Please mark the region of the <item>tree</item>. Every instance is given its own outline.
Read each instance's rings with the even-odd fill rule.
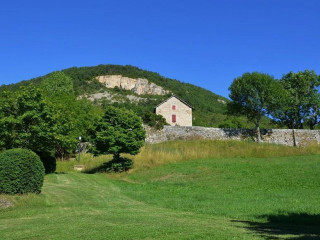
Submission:
[[[78,141],[78,137],[81,136],[85,139],[87,139],[87,131],[93,124],[96,119],[97,113],[89,100],[83,99],[76,99],[73,88],[73,82],[71,78],[64,73],[56,71],[50,74],[42,80],[41,86],[44,90],[46,94],[46,97],[51,104],[55,123],[54,128],[55,156],[63,159],[65,154],[71,153],[76,149]]]
[[[55,121],[53,115],[52,108],[43,95],[40,89],[35,88],[35,87],[31,85],[27,87],[22,87],[17,93],[7,92],[2,92],[0,99],[0,149],[24,148],[29,149],[35,152],[40,156],[49,156],[54,148],[55,141],[54,130]],[[45,167],[49,165],[45,163],[49,158],[43,159]]]
[[[135,155],[139,153],[140,149],[144,144],[145,135],[145,131],[143,128],[141,118],[129,110],[121,109],[113,107],[108,107],[104,115],[96,125],[92,133],[92,141],[94,145],[95,149],[95,153],[100,154],[113,154],[115,160],[120,160],[120,153],[128,153],[132,155]]]
[[[320,96],[317,88],[320,84],[320,78],[316,75],[314,71],[305,70],[304,73],[300,71],[296,73],[290,72],[282,77],[280,83],[285,91],[283,95],[284,97],[281,102],[280,108],[276,110],[273,116],[279,120],[283,124],[292,129],[293,139],[294,143],[292,144],[296,147],[295,133],[294,129],[298,128],[303,129],[305,123],[309,124],[309,125],[312,130],[319,120]]]
[[[49,96],[57,96],[65,94],[74,94],[73,83],[72,79],[64,73],[59,71],[55,71],[50,74],[46,77],[44,78],[41,84],[43,89],[46,91]]]
[[[65,94],[58,97],[50,98],[54,120],[55,120],[54,130],[55,152],[55,156],[64,159],[64,156],[69,154],[73,152],[77,147],[78,141],[78,137],[81,136],[84,141],[87,141],[89,137],[88,134],[88,130],[92,128],[94,124],[97,120],[102,114],[100,108],[94,107],[90,101],[86,99],[76,99],[75,96]]]
[[[320,84],[320,79],[314,71],[305,70],[304,72],[300,71],[296,73],[290,72],[282,77],[280,82],[286,91],[286,107],[282,109],[282,115],[280,118],[288,127],[293,128],[297,128],[304,129],[304,122],[308,122],[308,120],[313,120],[309,123],[311,123],[311,129],[318,123],[318,119],[320,104],[320,96],[317,88]]]
[[[163,129],[164,125],[168,125],[165,118],[161,115],[158,115],[152,112],[145,112],[142,114],[142,118],[144,121],[144,123],[151,127],[156,128],[154,129],[159,130]]]
[[[255,72],[251,73],[246,73],[239,77],[235,79],[229,88],[230,93],[229,97],[233,100],[228,107],[234,113],[238,113],[246,115],[250,121],[254,123],[257,136],[257,141],[260,142],[261,140],[260,127],[260,122],[262,117],[267,115],[278,106],[275,106],[281,101],[277,101],[278,96],[279,97],[283,95],[276,93],[280,90],[279,85],[272,76],[262,73]]]
[[[3,93],[1,100],[0,115],[1,116],[0,123],[0,129],[1,148],[14,148],[18,147],[27,148],[36,151],[44,151],[53,146],[52,144],[53,140],[52,127],[54,123],[53,121],[51,109],[45,99],[40,90],[32,86],[27,87],[23,87],[15,95],[11,93]]]

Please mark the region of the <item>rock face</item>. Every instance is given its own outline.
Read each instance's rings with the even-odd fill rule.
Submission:
[[[169,91],[164,90],[163,88],[153,83],[149,83],[147,79],[140,78],[136,79],[131,78],[127,77],[123,77],[122,75],[106,75],[104,76],[100,76],[96,77],[97,80],[108,88],[113,88],[118,87],[125,90],[130,90],[134,92],[139,95],[147,94],[154,95],[164,95],[168,93]]]
[[[129,100],[131,102],[140,102],[147,101],[147,98],[144,98],[133,95],[129,95],[121,96],[118,94],[111,93],[107,92],[102,92],[104,93],[98,93],[87,95],[80,96],[79,99],[83,98],[84,97],[91,101],[93,101],[105,98],[106,99],[113,103],[116,102],[124,102],[127,100]],[[148,99],[150,99],[149,97]]]

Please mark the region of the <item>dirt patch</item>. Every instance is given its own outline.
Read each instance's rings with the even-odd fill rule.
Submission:
[[[11,201],[4,199],[0,199],[0,209],[9,208],[7,207],[12,207],[14,205]]]

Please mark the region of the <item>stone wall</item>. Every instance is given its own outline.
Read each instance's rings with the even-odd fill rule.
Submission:
[[[255,140],[255,135],[253,130],[249,129],[230,129],[210,128],[193,126],[189,127],[183,126],[166,126],[161,130],[157,131],[146,126],[147,135],[146,140],[147,143],[158,143],[166,141],[175,140],[190,140],[199,139],[222,140]],[[269,143],[286,145],[293,146],[292,130],[288,129],[267,129],[261,131],[262,142]],[[296,142],[298,146],[302,146],[307,145],[312,143],[316,143],[320,144],[320,130],[295,130]]]
[[[113,88],[118,87],[125,90],[130,90],[134,92],[139,95],[145,94],[158,95],[164,95],[170,92],[166,90],[165,90],[161,87],[153,83],[149,83],[147,79],[140,78],[136,79],[120,76],[122,75],[107,75],[103,76],[100,76],[96,77],[97,80],[108,88]]]

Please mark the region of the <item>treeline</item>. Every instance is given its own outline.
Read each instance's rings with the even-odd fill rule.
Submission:
[[[270,75],[256,72],[250,73],[246,73],[234,80],[230,87],[230,97],[233,101],[228,104],[228,109],[230,114],[245,114],[251,122],[256,126],[258,141],[261,139],[260,132],[260,127],[261,119],[265,116],[269,116],[280,125],[283,125],[293,130],[294,145],[296,145],[295,138],[294,129],[298,128],[301,129],[306,128],[313,129],[319,126],[320,104],[320,96],[318,88],[320,84],[320,77],[314,71],[306,70],[295,73],[291,72],[284,75],[279,81]]]
[[[16,91],[2,91],[0,95],[0,150],[19,148],[23,148],[31,150],[39,155],[47,172],[53,172],[55,169],[55,161],[56,157],[63,158],[67,155],[73,153],[77,147],[79,136],[82,136],[84,142],[89,139],[88,131],[93,128],[94,124],[101,116],[103,112],[101,108],[94,107],[90,101],[86,99],[77,100],[74,94],[73,85],[71,78],[61,72],[54,72],[46,77],[41,84],[41,88],[31,84],[27,86],[22,86]]]
[[[0,98],[0,193],[11,194],[40,193],[44,178],[44,173],[51,173],[56,171],[56,158],[68,158],[83,146],[84,141],[90,152],[96,155],[105,154],[113,154],[113,160],[99,170],[110,172],[128,171],[133,165],[132,160],[120,157],[122,153],[134,155],[138,154],[145,141],[145,131],[140,117],[130,110],[108,106],[104,109],[100,106],[96,106],[86,99],[76,99],[72,79],[63,72],[54,72],[44,78],[38,87],[33,84],[22,86],[16,91],[1,91]]]
[[[55,168],[56,158],[68,158],[75,153],[76,149],[81,146],[80,142],[89,142],[91,152],[95,154],[114,154],[114,160],[109,171],[119,171],[126,170],[132,165],[131,161],[120,158],[121,153],[137,154],[144,143],[145,132],[143,128],[141,118],[131,110],[123,110],[123,106],[113,107],[106,103],[99,105],[95,105],[90,101],[85,98],[79,100],[74,93],[73,81],[69,76],[62,72],[53,72],[44,78],[39,85],[30,84],[21,87],[15,91],[2,90],[0,94],[0,151],[18,148],[28,149],[36,153],[40,158],[44,166],[47,173],[54,172]],[[144,116],[147,120],[147,124],[160,128],[166,123],[162,116],[158,116],[152,113]]]

